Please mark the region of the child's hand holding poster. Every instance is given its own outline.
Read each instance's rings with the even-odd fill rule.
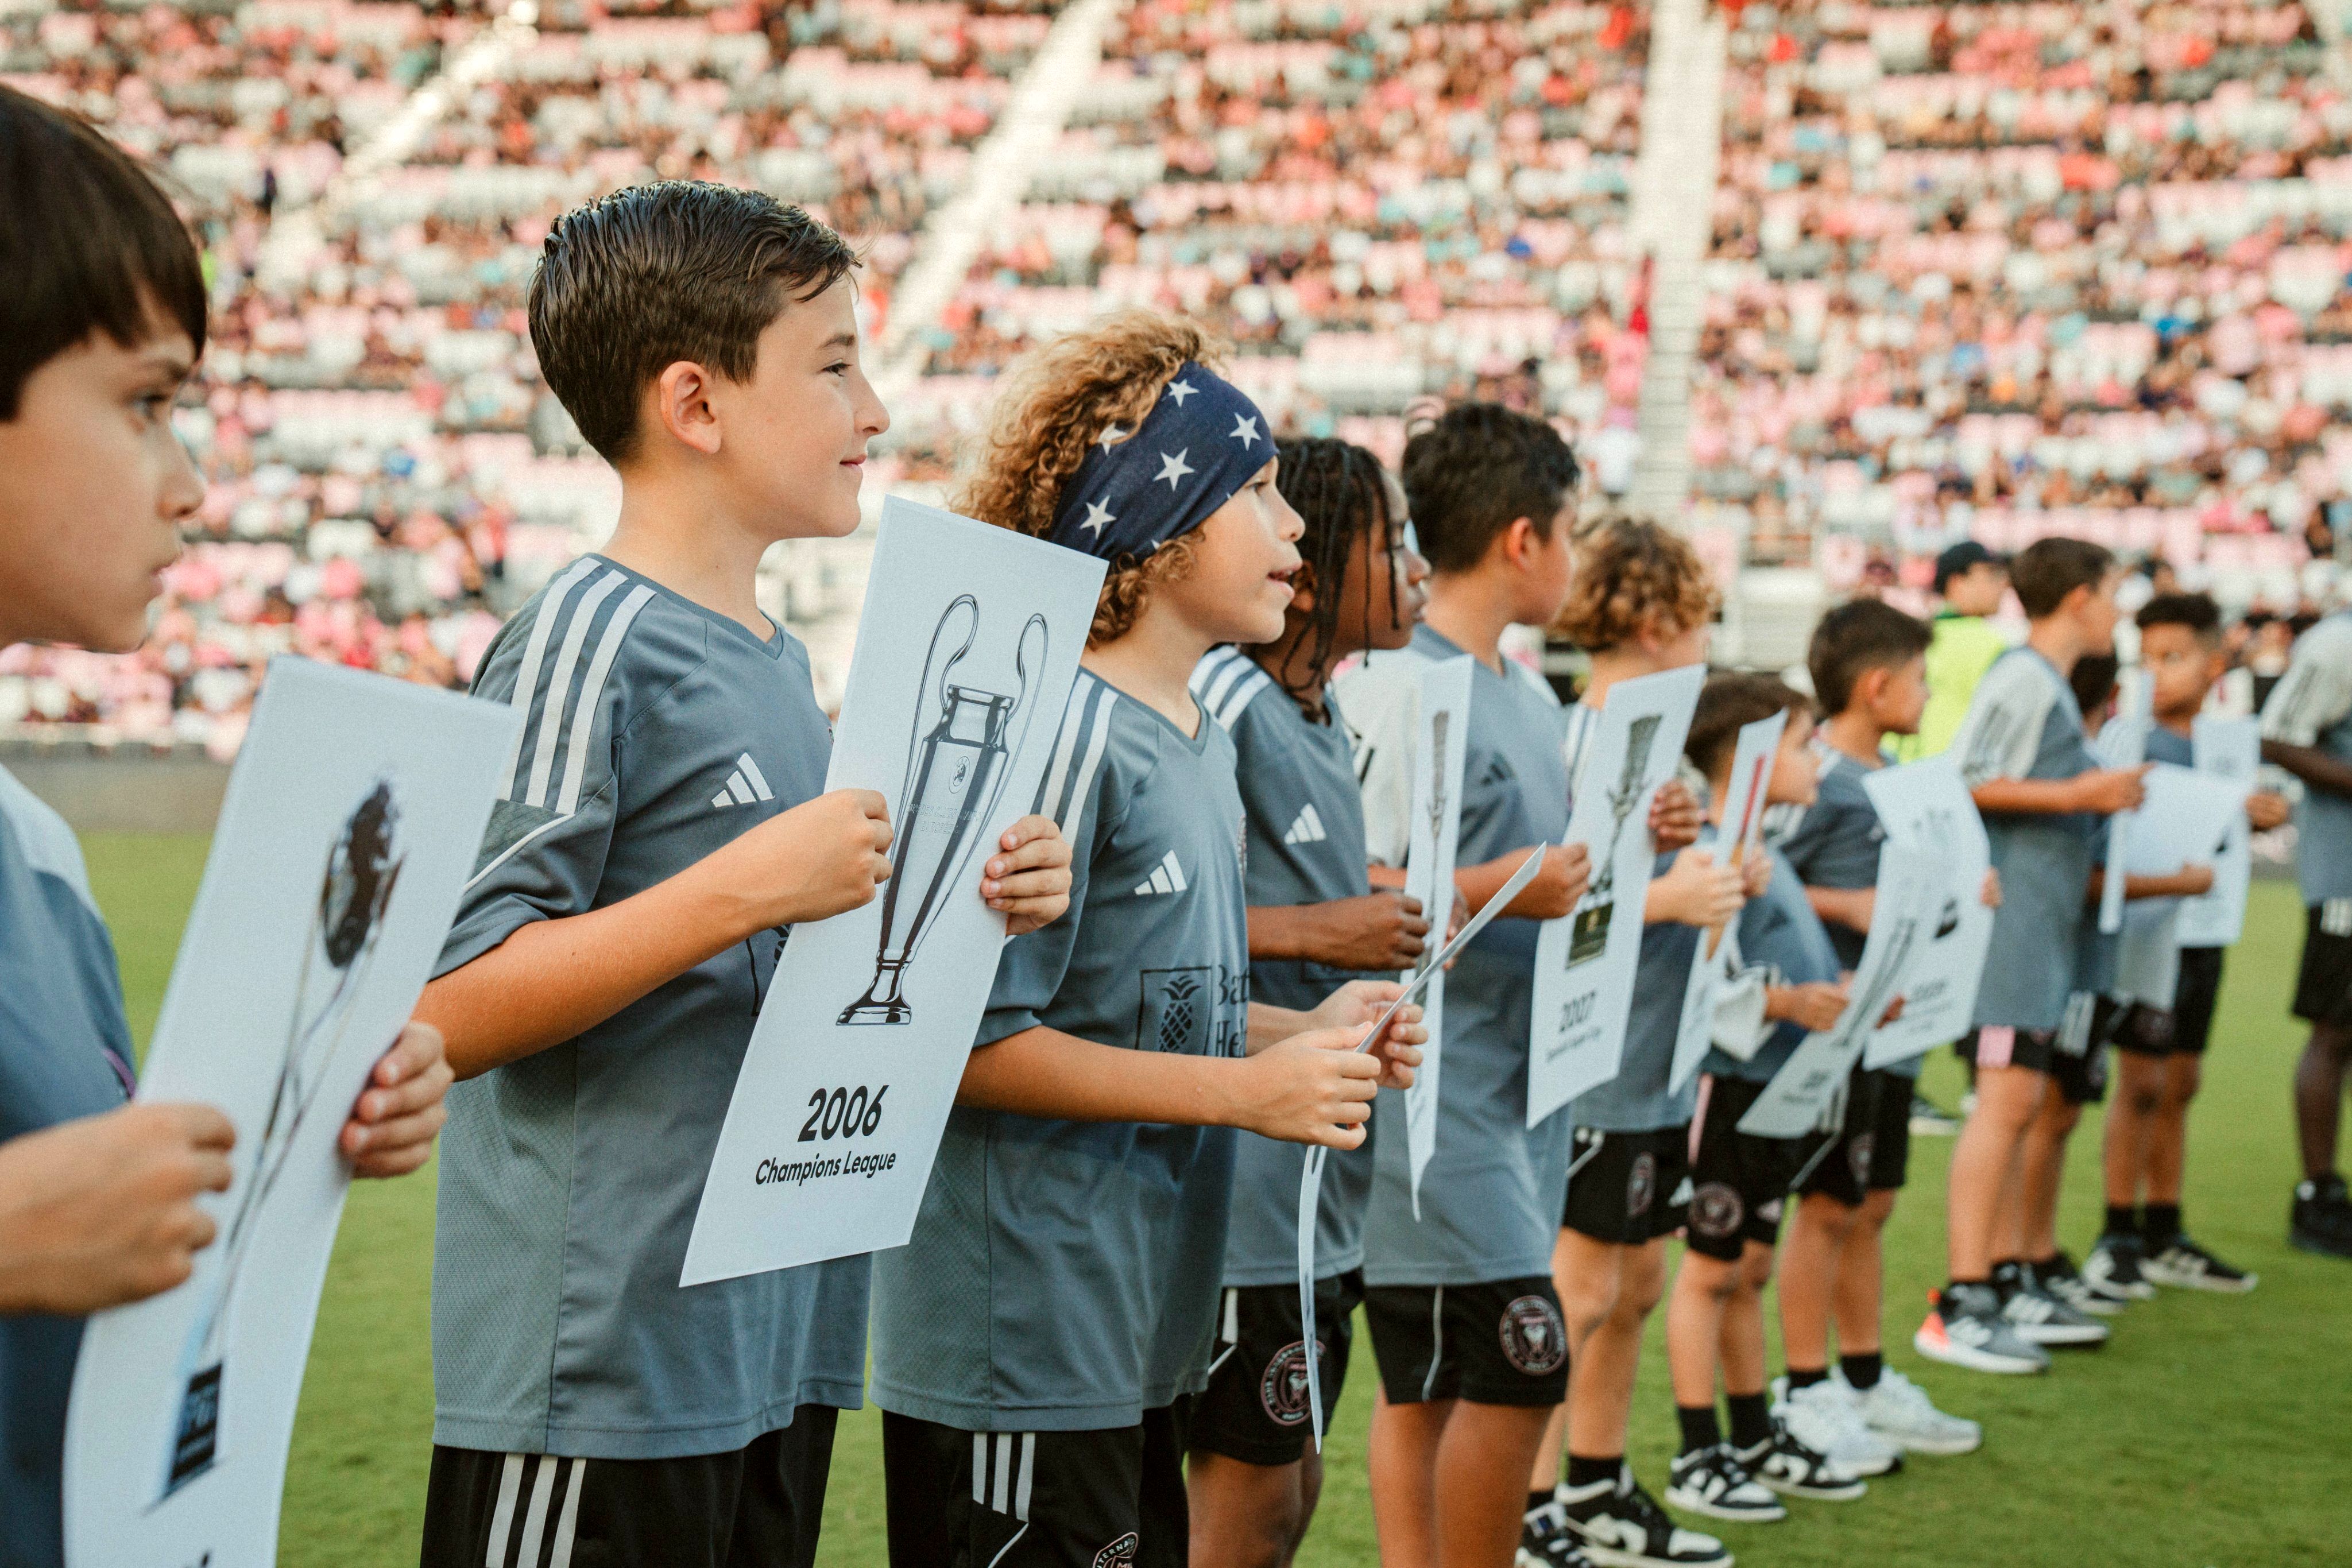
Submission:
[[[1728,845],[1729,864],[1738,869],[1759,850],[1768,786],[1789,714],[1784,710],[1742,727],[1738,738],[1719,842]],[[1703,932],[1689,974],[1668,1082],[1670,1090],[1678,1090],[1705,1059],[1711,1041],[1717,987],[1727,977],[1726,964],[1737,946],[1727,942],[1727,926],[1718,925]]]
[[[1962,1037],[1970,1026],[1992,934],[1994,912],[1983,896],[1990,862],[1990,841],[1979,815],[1952,758],[1947,755],[1865,774],[1863,784],[1886,831],[1888,849],[1908,851],[1939,894],[1939,903],[1906,983],[1904,1013],[1898,1019],[1877,1030],[1870,1042],[1864,1065],[1882,1068]]]

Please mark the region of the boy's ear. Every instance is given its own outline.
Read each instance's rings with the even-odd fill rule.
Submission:
[[[1532,555],[1538,536],[1536,526],[1532,519],[1523,516],[1514,519],[1497,538],[1506,560],[1515,568],[1524,568]]]
[[[677,361],[665,367],[649,390],[650,408],[646,411],[668,437],[707,456],[715,455],[721,450],[722,434],[719,418],[709,401],[714,377],[706,368],[691,361]]]

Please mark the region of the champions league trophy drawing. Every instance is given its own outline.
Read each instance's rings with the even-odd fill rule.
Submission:
[[[950,683],[952,674],[976,640],[981,616],[975,597],[965,593],[948,605],[935,629],[918,691],[934,696],[936,714],[927,732],[919,711],[910,738],[908,769],[898,805],[899,830],[883,896],[876,973],[865,994],[839,1015],[839,1024],[904,1024],[913,1016],[903,992],[906,970],[942,904],[942,896],[975,848],[977,831],[992,817],[1005,783],[1005,764],[1025,737],[1034,712],[1026,711],[1033,668],[1042,671],[1049,634],[1044,616],[1033,613],[1021,633],[1015,653],[1016,689],[1011,695]],[[1015,715],[1022,714],[1022,734],[1008,744],[1007,732]],[[961,641],[943,658],[942,646],[960,633]]]
[[[1624,827],[1639,797],[1662,716],[1647,715],[1634,720],[1630,729],[1623,772],[1617,787],[1607,796],[1612,811],[1612,826],[1606,852],[1598,858],[1594,877],[1585,898],[1571,919],[1568,967],[1571,968],[1601,956],[1606,947],[1614,908],[1613,872],[1616,851]]]
[[[255,1237],[254,1223],[283,1170],[298,1133],[343,1041],[344,1030],[374,956],[391,895],[404,861],[396,845],[399,810],[391,783],[380,780],[352,811],[330,852],[299,977],[289,1036],[254,1165],[228,1219],[217,1266],[180,1360],[186,1379],[167,1455],[161,1502],[215,1463],[226,1343],[240,1271]]]
[[[1452,712],[1441,708],[1431,717],[1431,789],[1428,811],[1430,851],[1433,863],[1439,861],[1442,832],[1448,804],[1446,789],[1448,741]],[[1423,954],[1412,973],[1417,975],[1427,967],[1444,944],[1440,941],[1425,943]],[[1433,884],[1431,898],[1434,901],[1438,894]]]

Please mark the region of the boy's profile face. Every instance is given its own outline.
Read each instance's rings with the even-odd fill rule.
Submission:
[[[868,442],[888,428],[889,417],[861,368],[854,287],[845,276],[810,301],[792,300],[761,334],[752,376],[743,383],[711,375],[705,395],[723,438],[717,456],[729,487],[744,500],[744,515],[774,519],[774,538],[844,537],[855,531],[860,521],[859,497]]]
[[[0,643],[31,640],[73,643],[100,652],[128,652],[146,636],[148,605],[163,592],[161,573],[180,553],[179,526],[203,500],[204,481],[171,424],[173,402],[194,367],[194,347],[184,330],[158,321],[142,343],[127,349],[101,331],[36,368],[23,387],[16,418],[0,422]]]
[[[2097,583],[2081,591],[2084,596],[2078,600],[2069,595],[2069,602],[2074,605],[2078,626],[2084,634],[2087,652],[2107,655],[2114,652],[2114,631],[2121,615],[2115,596],[2121,572],[2111,569]]]
[[[2222,673],[2225,660],[2218,646],[2210,646],[2189,626],[2166,623],[2145,627],[2140,635],[2140,661],[2153,677],[2153,707],[2159,718],[2194,714],[2201,708],[2210,687]]]
[[[1801,711],[1790,712],[1775,756],[1766,792],[1767,804],[1811,805],[1818,796],[1819,764],[1808,748],[1815,727],[1811,715]]]
[[[1525,553],[1521,560],[1512,620],[1520,624],[1546,626],[1557,618],[1566,601],[1572,580],[1574,509],[1573,497],[1565,497],[1549,523],[1549,538],[1530,527],[1527,531]],[[1496,539],[1493,549],[1507,549],[1509,536],[1508,531]]]
[[[1276,462],[1270,459],[1250,480],[1191,535],[1192,566],[1179,577],[1154,586],[1151,593],[1213,643],[1228,642],[1249,645],[1272,642],[1282,633],[1294,592],[1292,580],[1302,561],[1295,543],[1304,533],[1304,521],[1276,487]]]
[[[1869,716],[1874,725],[1886,732],[1902,735],[1916,735],[1928,696],[1925,653],[1915,655],[1902,664],[1864,674],[1868,684],[1872,674],[1879,677],[1865,693]]]
[[[1988,617],[1997,614],[2008,586],[2007,573],[2000,565],[1990,561],[1979,561],[1948,580],[1945,595],[1947,605],[1957,613],[1967,616]]]

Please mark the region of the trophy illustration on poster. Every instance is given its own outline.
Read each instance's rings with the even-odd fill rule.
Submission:
[[[1613,820],[1606,851],[1594,858],[1595,873],[1590,889],[1572,918],[1567,967],[1572,968],[1601,956],[1606,949],[1614,907],[1614,863],[1622,831],[1641,794],[1654,739],[1663,716],[1650,715],[1634,719],[1630,728],[1623,771],[1619,784],[1608,794]]]
[[[393,786],[380,779],[351,813],[328,857],[298,983],[292,1025],[252,1171],[227,1220],[218,1269],[194,1322],[180,1362],[186,1380],[170,1442],[159,1502],[215,1465],[224,1386],[224,1360],[239,1274],[254,1239],[252,1222],[283,1170],[296,1134],[343,1041],[344,1027],[373,959],[404,857],[396,845],[400,812]]]
[[[1428,811],[1429,842],[1434,850],[1442,841],[1447,809],[1447,747],[1452,713],[1441,708],[1432,716],[1430,746],[1431,789]],[[1416,972],[1427,968],[1439,945],[1427,943]]]
[[[935,628],[918,691],[925,696],[911,734],[906,775],[894,816],[899,829],[892,855],[892,873],[884,888],[875,973],[864,994],[839,1014],[839,1024],[905,1024],[913,1017],[903,990],[907,968],[973,848],[977,826],[991,818],[1004,784],[1006,758],[1024,739],[1034,714],[1028,690],[1046,656],[1048,632],[1044,615],[1031,614],[1018,639],[1014,661],[1015,689],[1009,694],[954,683],[953,674],[978,638],[982,614],[974,595],[962,594],[948,604]],[[1021,737],[1007,739],[1016,714],[1021,717]]]

